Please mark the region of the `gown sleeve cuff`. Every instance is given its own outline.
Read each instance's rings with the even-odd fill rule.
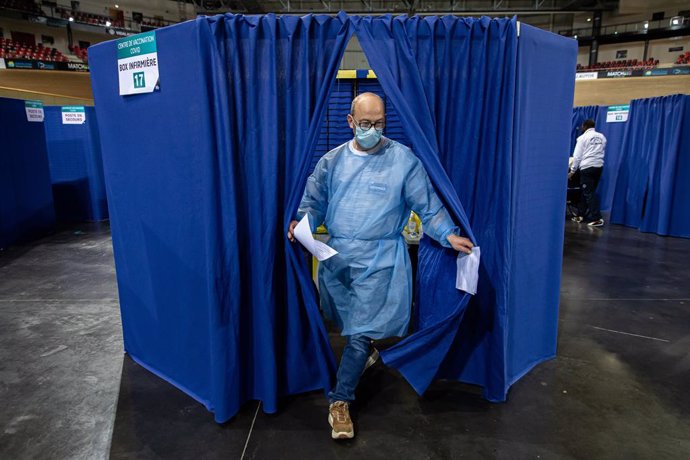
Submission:
[[[455,234],[455,235],[459,234],[460,229],[456,226],[457,227],[451,227],[442,233],[439,243],[444,247],[449,248],[453,247],[450,244],[447,239],[451,234]]]

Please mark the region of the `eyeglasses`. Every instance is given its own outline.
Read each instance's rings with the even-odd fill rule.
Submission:
[[[368,120],[358,121],[353,117],[352,117],[356,125],[360,127],[361,129],[368,130],[373,126],[375,129],[379,130],[383,130],[385,127],[385,122],[384,120],[380,120],[374,123]]]

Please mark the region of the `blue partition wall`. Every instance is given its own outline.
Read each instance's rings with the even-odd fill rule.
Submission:
[[[635,100],[630,105],[628,120],[624,122],[607,122],[608,106],[587,106],[574,108],[572,129],[574,134],[577,127],[587,118],[595,119],[596,129],[607,137],[607,143],[604,170],[597,190],[603,211],[611,211],[611,222],[639,228],[643,231],[672,236],[690,236],[690,224],[688,200],[690,193],[683,178],[690,174],[688,167],[690,156],[688,126],[690,119],[688,115],[688,96],[677,95],[665,97]]]
[[[628,125],[621,151],[610,222],[638,228],[642,231],[671,236],[690,237],[690,173],[690,96],[684,95],[634,100],[631,104]]]
[[[511,217],[512,252],[509,268],[509,293],[506,323],[506,387],[512,384],[538,363],[556,355],[559,302],[564,230],[570,124],[577,52],[576,42],[524,24],[519,38],[515,134],[513,143]]]
[[[2,144],[0,151],[0,247],[6,247],[14,243],[28,240],[42,235],[54,229],[55,221],[43,122],[28,122],[25,111],[25,101],[19,100],[0,98],[0,137]]]
[[[85,107],[86,121],[82,124],[62,124],[62,107],[45,107],[45,124],[46,140],[57,220],[61,222],[99,221],[108,219],[101,150],[96,113],[93,107]]]

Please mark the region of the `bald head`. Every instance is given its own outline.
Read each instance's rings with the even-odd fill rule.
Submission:
[[[373,114],[379,115],[382,119],[385,115],[385,105],[381,97],[380,97],[374,93],[368,92],[359,95],[353,99],[351,106],[350,114],[358,120],[363,119],[362,112],[368,115]],[[371,121],[375,121],[377,119],[368,119]]]
[[[356,136],[357,125],[366,131],[372,127],[382,130],[385,125],[385,105],[381,97],[373,93],[362,93],[352,100],[351,111],[347,118],[350,127]]]
[[[381,133],[385,126],[385,106],[383,100],[377,95],[373,93],[363,93],[353,99],[350,113],[347,117],[348,123],[355,136],[355,144],[358,149],[367,151],[375,148],[378,143],[369,147],[364,139],[357,139],[357,130],[360,129],[364,132],[363,136],[380,140]]]

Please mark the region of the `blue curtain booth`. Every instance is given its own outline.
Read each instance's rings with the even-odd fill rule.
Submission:
[[[2,141],[0,152],[0,248],[41,236],[53,230],[55,226],[55,219],[43,122],[27,122],[24,100],[0,98],[0,137]]]
[[[410,142],[428,170],[436,188],[460,225],[467,224],[460,202],[464,203],[475,237],[483,251],[478,294],[472,300],[454,288],[454,253],[425,238],[420,246],[416,303],[418,332],[382,354],[385,364],[398,368],[420,394],[434,378],[449,378],[483,386],[486,399],[503,402],[510,386],[536,364],[555,355],[568,147],[576,54],[575,42],[523,25],[519,40],[516,21],[483,19],[382,17],[355,19],[357,36],[386,94],[397,108]],[[536,221],[544,222],[537,228],[532,224]]]
[[[581,134],[581,127],[583,122],[587,119],[593,119],[596,124],[595,129],[606,136],[607,142],[605,165],[597,191],[600,201],[601,210],[606,211],[610,210],[613,199],[613,195],[615,187],[615,181],[620,162],[620,154],[625,130],[627,126],[627,122],[608,122],[607,119],[608,106],[582,106],[573,108],[571,141],[572,145],[570,153],[572,155],[577,137]]]
[[[671,236],[690,237],[690,183],[687,179],[690,173],[690,96],[684,95],[670,96],[636,100],[631,103],[628,124],[622,149],[611,214],[611,222],[638,228],[642,231]]]
[[[288,243],[285,233],[301,199],[329,93],[352,28],[347,17],[224,16],[199,19],[156,31],[160,76],[160,91],[136,96],[119,97],[115,42],[102,43],[91,48],[92,80],[101,135],[126,351],[131,357],[205,404],[219,422],[230,419],[247,400],[260,399],[266,412],[275,412],[280,396],[330,387],[336,364],[318,308],[316,296],[300,246]]]
[[[99,221],[108,219],[107,204],[104,181],[100,139],[95,111],[93,107],[85,107],[85,124],[62,124],[62,107],[45,107],[45,130],[48,155],[57,220],[63,222]]]
[[[463,232],[483,246],[480,292],[475,300],[455,289],[456,254],[424,240],[419,289],[428,296],[416,319],[418,332],[387,351],[383,360],[399,369],[420,393],[435,378],[455,378],[484,386],[487,398],[502,401],[510,384],[535,364],[554,355],[563,230],[567,157],[576,52],[576,42],[523,26],[519,41],[515,21],[447,18],[354,18],[341,14],[336,17],[223,16],[203,18],[157,31],[161,91],[138,96],[118,96],[115,42],[91,47],[92,80],[100,128],[126,349],[134,359],[206,405],[220,422],[231,418],[246,400],[261,399],[267,412],[274,412],[280,396],[330,387],[336,367],[300,247],[286,243],[285,231],[298,205],[319,140],[320,126],[341,57],[351,34],[355,31],[437,190]]]

